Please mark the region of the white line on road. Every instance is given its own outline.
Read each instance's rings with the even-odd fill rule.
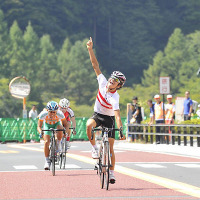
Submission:
[[[34,165],[21,165],[17,166],[12,166],[16,169],[21,169],[19,170],[24,169],[22,170],[27,169],[39,169]]]
[[[177,166],[188,168],[200,168],[200,165],[196,164],[174,164]]]
[[[156,164],[134,164],[137,166],[145,168],[166,168],[168,167]]]

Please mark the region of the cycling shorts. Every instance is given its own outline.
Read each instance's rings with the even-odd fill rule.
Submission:
[[[58,123],[52,124],[44,123],[43,128],[44,130],[51,129],[49,128],[57,129],[58,124],[59,125],[62,125],[60,121],[56,122]],[[52,133],[51,131],[50,131],[44,131],[44,135],[50,135],[51,137]]]
[[[101,127],[110,128],[115,128],[115,118],[114,116],[110,116],[101,114],[95,112],[91,118],[92,119],[94,119],[96,123],[96,127],[94,128],[101,126]],[[114,138],[115,140],[115,131],[113,130],[108,132],[108,137],[110,138]]]

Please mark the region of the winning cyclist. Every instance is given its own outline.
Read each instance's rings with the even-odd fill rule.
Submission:
[[[47,103],[47,110],[43,110],[39,115],[38,125],[37,129],[41,136],[42,132],[42,126],[44,130],[46,130],[51,128],[58,129],[63,129],[63,127],[62,123],[63,123],[66,129],[67,121],[63,113],[59,110],[58,111],[58,106],[57,102],[53,101],[51,101]],[[45,163],[44,168],[45,170],[49,170],[50,168],[49,149],[50,139],[52,133],[49,131],[44,131],[44,145]],[[57,151],[61,151],[61,141],[63,133],[62,131],[58,131],[57,134]]]
[[[67,149],[71,148],[70,147],[70,143],[69,140],[70,142],[71,130],[69,129],[71,126],[71,120],[72,122],[73,130],[73,134],[76,135],[76,125],[75,116],[73,110],[69,107],[70,105],[70,103],[68,99],[64,98],[59,101],[59,111],[60,109],[63,113],[67,121],[66,132],[67,130],[68,135],[66,141],[67,141],[66,144]]]
[[[108,80],[108,82],[100,70],[98,61],[97,60],[93,51],[93,45],[92,38],[90,38],[90,39],[87,43],[87,47],[92,65],[96,74],[99,86],[99,88],[94,108],[94,113],[92,117],[87,121],[87,133],[89,140],[92,145],[92,157],[97,159],[98,157],[98,149],[95,143],[95,139],[94,137],[92,141],[91,139],[91,131],[93,127],[103,126],[104,127],[111,128],[115,128],[115,120],[116,118],[117,126],[121,132],[122,134],[122,123],[120,115],[119,102],[119,95],[116,90],[122,88],[126,80],[125,76],[120,72],[118,71],[114,71],[111,75],[111,76]],[[115,156],[113,147],[115,138],[115,131],[111,131],[113,132],[109,132],[110,153],[111,157],[111,162],[112,166],[110,172],[110,183],[113,184],[115,183],[114,169],[115,163]]]

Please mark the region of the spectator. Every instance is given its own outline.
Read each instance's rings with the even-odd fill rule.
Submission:
[[[166,110],[165,121],[166,124],[173,124],[175,115],[175,105],[172,101],[172,97],[173,99],[172,95],[167,95],[167,98],[168,104],[166,104],[165,109]]]
[[[29,113],[29,119],[33,119],[33,120],[37,118],[38,114],[36,109],[36,105],[33,105],[32,108]]]
[[[200,118],[200,103],[198,106],[198,109],[196,113],[198,117],[199,120]]]
[[[156,101],[154,108],[155,112],[155,120],[156,124],[163,124],[164,122],[164,113],[163,106],[163,102],[160,101],[160,97],[158,94],[154,96],[154,98]],[[156,135],[156,144],[160,144],[160,137],[161,139],[160,135]],[[156,126],[156,133],[160,133],[161,131],[159,130],[161,130],[159,126]]]
[[[134,117],[137,124],[141,124],[142,119],[141,108],[138,103],[138,98],[137,97],[133,97],[132,102],[133,100],[132,107],[133,111],[132,112],[132,117],[134,120]]]
[[[152,125],[154,123],[155,117],[155,113],[154,109],[155,103],[153,103],[151,99],[147,101],[147,103],[150,109],[150,120],[149,125]]]
[[[191,119],[191,115],[193,106],[193,103],[189,96],[190,96],[190,92],[188,91],[186,91],[185,94],[185,98],[183,106],[183,110],[182,115],[184,115],[184,121],[189,120]]]

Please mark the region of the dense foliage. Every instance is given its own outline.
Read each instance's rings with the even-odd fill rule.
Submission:
[[[195,76],[199,67],[200,37],[199,7],[200,9],[200,0],[170,0],[166,1],[154,0],[103,0],[99,1],[95,0],[50,0],[46,1],[36,0],[0,0],[0,47],[0,99],[1,117],[20,117],[21,113],[22,102],[11,97],[8,91],[8,83],[14,76],[23,75],[30,80],[32,90],[27,102],[28,110],[34,102],[40,111],[50,99],[58,100],[63,97],[68,97],[78,116],[90,116],[97,89],[97,83],[89,59],[85,43],[89,35],[93,37],[96,53],[102,69],[107,76],[113,69],[123,71],[127,77],[127,87],[120,91],[121,97],[120,103],[123,116],[126,110],[126,103],[130,101],[133,95],[138,95],[142,104],[146,107],[146,100],[153,97],[158,91],[158,79],[160,75],[169,75],[171,79],[171,86],[172,92],[175,96],[180,95],[187,89],[191,90],[193,99],[198,101],[200,90],[198,86],[200,79]]]

